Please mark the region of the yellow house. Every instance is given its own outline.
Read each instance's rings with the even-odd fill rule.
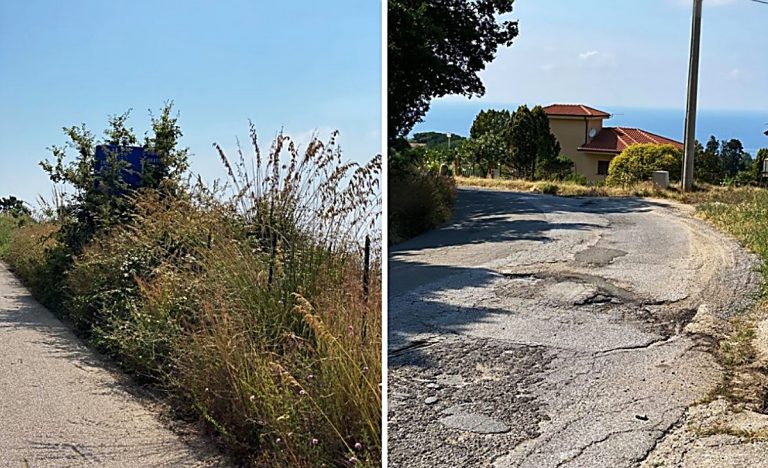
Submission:
[[[637,128],[615,127],[603,127],[603,120],[610,118],[610,114],[584,105],[562,104],[554,104],[543,108],[549,119],[551,131],[561,145],[561,154],[574,161],[574,170],[591,182],[597,182],[603,180],[607,174],[610,161],[627,147],[633,144],[649,143],[658,144],[673,144],[682,150],[682,143]]]

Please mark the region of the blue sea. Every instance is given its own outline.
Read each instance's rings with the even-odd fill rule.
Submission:
[[[758,149],[768,147],[768,137],[763,133],[768,127],[768,110],[763,112],[734,110],[730,111],[702,109],[697,114],[697,138],[704,144],[712,134],[720,140],[737,139],[741,141],[746,151],[754,155]],[[670,138],[682,141],[684,137],[684,109],[665,109],[593,106],[612,114],[611,118],[604,121],[604,126],[614,126],[635,127]],[[455,134],[466,136],[477,113],[486,108],[516,110],[517,105],[488,103],[476,101],[462,102],[437,101],[432,104],[430,111],[422,122],[415,127],[412,133],[427,131],[449,132]]]

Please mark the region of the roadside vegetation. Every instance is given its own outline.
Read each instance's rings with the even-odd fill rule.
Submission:
[[[722,188],[765,186],[768,181],[763,174],[764,161],[768,158],[768,149],[760,149],[754,158],[743,150],[741,143],[737,140],[719,142],[715,137],[711,137],[705,148],[697,142],[695,174],[696,187],[693,192],[681,193],[677,187],[680,180],[683,155],[681,150],[671,145],[638,144],[630,146],[611,160],[606,180],[596,183],[590,183],[572,171],[572,167],[553,156],[559,152],[559,147],[544,143],[542,148],[530,148],[528,152],[540,154],[532,171],[519,171],[520,162],[515,156],[519,151],[510,141],[502,142],[496,151],[482,153],[477,150],[479,143],[473,135],[454,151],[448,151],[443,147],[420,147],[424,160],[432,164],[436,161],[470,161],[470,166],[461,168],[459,173],[472,175],[456,177],[457,184],[482,187],[540,192],[568,196],[652,196],[676,199],[683,201],[716,198],[727,193]],[[669,173],[671,184],[667,189],[656,188],[651,181],[653,171],[665,171]],[[490,166],[498,165],[499,169],[495,173],[475,170],[476,164],[482,160],[481,154],[496,154]],[[478,115],[472,130],[489,113],[499,113],[499,111],[483,111]],[[540,137],[546,142],[547,127],[542,126]],[[512,123],[510,127],[502,126],[491,134],[502,134],[504,128],[515,128]],[[542,171],[539,167],[556,167],[554,171]]]
[[[390,149],[388,181],[388,244],[396,244],[436,227],[450,219],[456,194],[454,179],[438,168],[434,168],[430,163],[422,164],[425,160],[420,157],[421,150],[417,148],[400,150]]]
[[[744,311],[732,319],[729,333],[719,343],[716,355],[724,370],[724,380],[709,398],[725,398],[737,411],[745,409],[765,414],[768,406],[768,347],[764,331],[768,313],[768,189],[739,189],[727,197],[720,197],[697,205],[697,215],[735,238],[744,246],[759,256],[762,268],[763,289],[755,304],[750,310]],[[747,440],[768,439],[764,430],[757,428],[735,434]],[[711,429],[712,433],[733,433],[733,428],[726,423]]]
[[[25,202],[13,196],[0,198],[0,257],[5,254],[10,243],[14,230],[27,224],[32,221],[30,209]]]
[[[362,165],[343,161],[334,137],[324,143],[315,138],[301,151],[289,137],[280,133],[267,152],[263,152],[251,127],[252,159],[241,149],[234,158],[215,146],[229,174],[228,183],[205,186],[187,173],[187,150],[178,145],[182,133],[169,103],[152,120],[152,129],[141,144],[127,123],[128,113],[111,117],[103,138],[98,139],[84,126],[64,129],[70,140],[66,146],[52,147],[53,159],[42,164],[55,183],[67,183],[72,189],[64,202],[45,219],[12,229],[2,257],[45,305],[74,326],[79,334],[168,402],[179,417],[199,422],[237,459],[250,466],[378,466],[381,461],[381,260],[378,252],[380,157]],[[142,168],[140,189],[127,186],[125,161],[117,153],[100,164],[95,155],[96,144],[141,146],[159,157],[159,164]]]
[[[499,47],[510,46],[518,33],[517,22],[499,18],[512,11],[514,0],[439,1],[435,0],[390,0],[388,4],[389,23],[388,40],[388,204],[388,242],[398,243],[444,223],[450,218],[455,197],[454,183],[444,165],[452,164],[453,158],[441,160],[443,152],[435,152],[433,147],[443,145],[449,153],[451,145],[460,143],[463,138],[443,139],[440,134],[422,134],[412,144],[406,139],[413,128],[427,114],[432,99],[452,94],[471,96],[483,96],[485,88],[478,74],[494,58]]]

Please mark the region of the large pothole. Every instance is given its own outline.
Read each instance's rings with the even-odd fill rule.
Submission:
[[[424,347],[415,347],[390,357],[389,384],[389,460],[392,466],[424,467],[445,466],[489,466],[493,460],[524,440],[539,436],[539,423],[547,417],[540,408],[540,403],[526,390],[541,380],[541,376],[551,359],[544,348],[518,345],[498,340],[462,337],[450,339]]]

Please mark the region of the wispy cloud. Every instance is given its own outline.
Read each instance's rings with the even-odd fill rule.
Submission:
[[[579,54],[579,58],[582,60],[587,60],[599,54],[599,52],[595,50],[586,52]]]

